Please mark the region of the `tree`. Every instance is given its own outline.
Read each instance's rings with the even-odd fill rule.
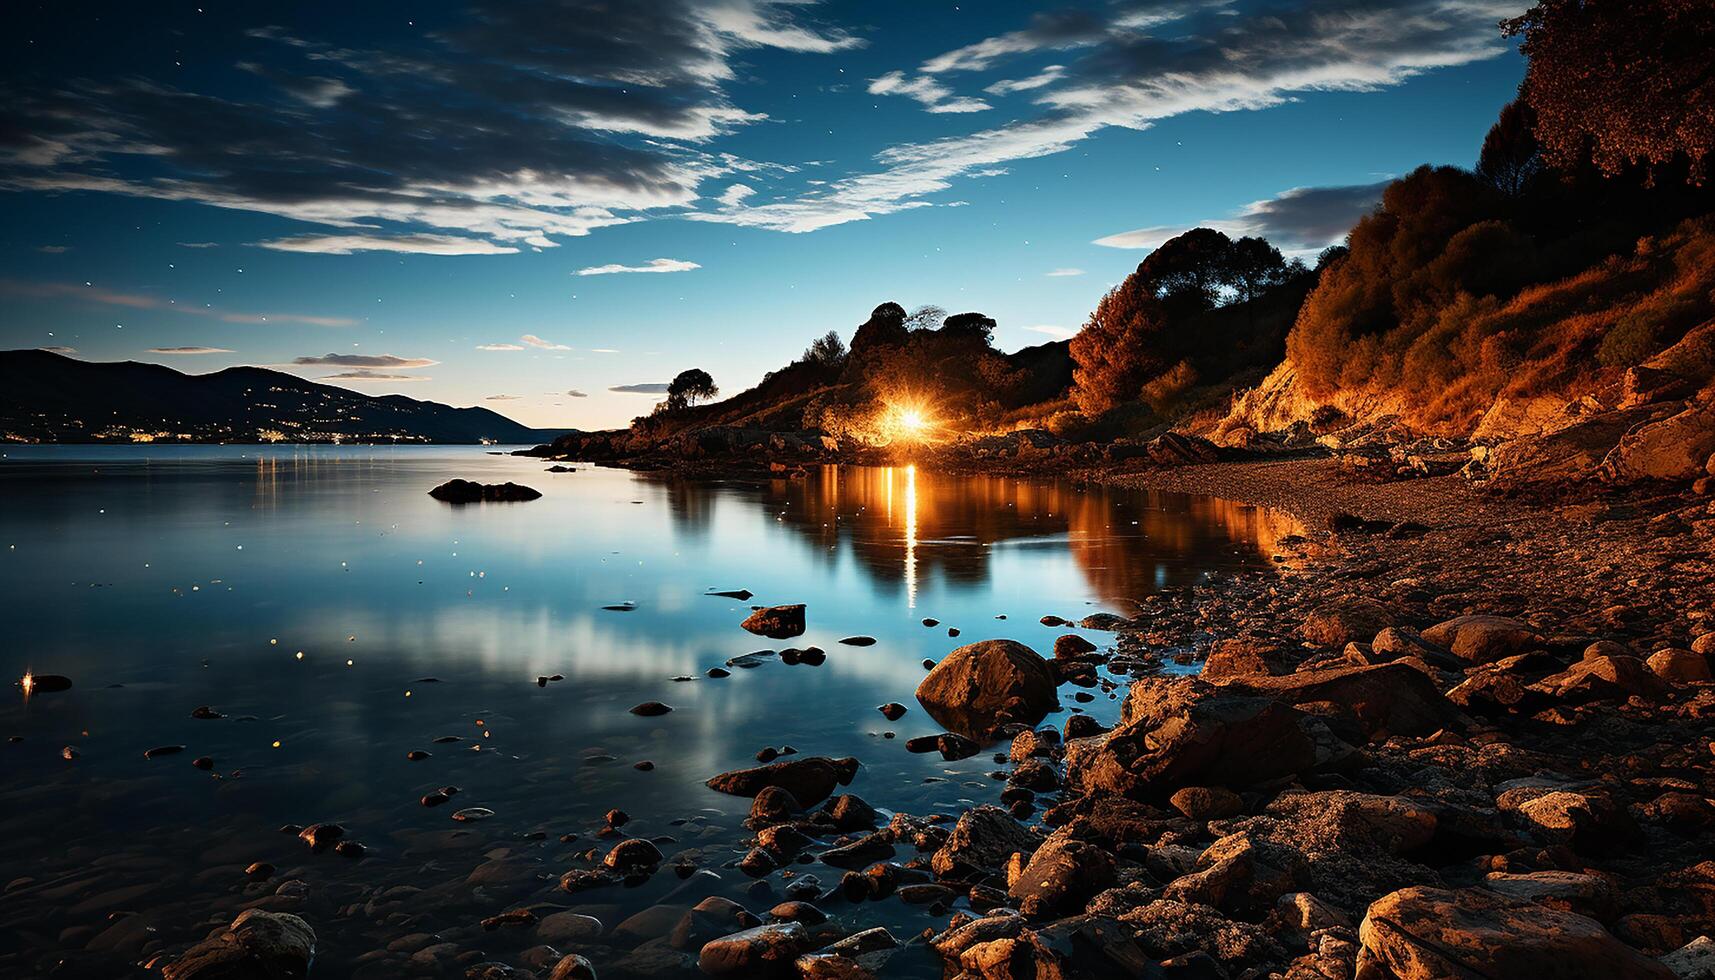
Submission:
[[[837,331],[831,330],[811,343],[802,356],[802,361],[826,367],[837,368],[844,364],[848,351]]]
[[[912,312],[904,319],[904,325],[908,331],[928,331],[940,329],[948,315],[944,308],[934,305],[923,305]]]
[[[694,405],[698,401],[715,397],[719,392],[710,374],[703,369],[693,368],[682,372],[673,379],[668,388],[668,404],[670,409],[677,409]]]
[[[1209,228],[1194,228],[1166,241],[1139,264],[1135,273],[1149,290],[1165,304],[1170,315],[1180,316],[1212,309],[1218,304],[1226,276],[1233,242],[1225,233]]]
[[[1612,176],[1632,164],[1661,165],[1682,157],[1690,164],[1692,181],[1701,183],[1707,159],[1715,145],[1715,4],[1707,0],[1540,0],[1523,15],[1502,23],[1507,36],[1522,36],[1521,50],[1529,60],[1521,92],[1536,115],[1535,134],[1550,165],[1569,170],[1587,160]]]
[[[1231,243],[1221,277],[1224,283],[1232,288],[1237,302],[1250,302],[1269,289],[1284,283],[1289,277],[1291,269],[1279,250],[1261,237],[1245,236]]]
[[[1475,171],[1477,176],[1509,198],[1516,198],[1523,194],[1532,178],[1541,170],[1540,148],[1534,132],[1535,122],[1529,103],[1518,98],[1504,106],[1496,123],[1489,130],[1483,143]]]
[[[1160,373],[1167,365],[1156,348],[1166,317],[1163,305],[1140,275],[1134,275],[1102,297],[1083,329],[1072,338],[1069,347],[1074,363],[1075,398],[1085,415],[1095,416],[1138,396],[1145,382]]]

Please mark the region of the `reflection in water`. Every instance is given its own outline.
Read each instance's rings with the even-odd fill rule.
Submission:
[[[703,481],[579,466],[575,473],[544,474],[540,462],[457,448],[9,447],[0,451],[0,586],[9,603],[0,677],[69,675],[73,689],[0,699],[0,729],[24,739],[7,747],[8,780],[0,794],[0,864],[43,879],[107,868],[91,892],[163,886],[154,868],[172,868],[171,893],[188,902],[238,901],[222,862],[268,860],[321,886],[336,880],[370,889],[408,883],[448,897],[498,841],[561,872],[571,859],[559,836],[596,832],[608,807],[625,809],[640,835],[691,835],[712,869],[746,853],[745,801],[710,793],[702,782],[715,772],[755,764],[758,748],[789,742],[806,755],[859,756],[864,767],[852,789],[877,806],[946,813],[999,795],[985,756],[955,762],[905,752],[904,740],[941,731],[924,711],[884,724],[876,704],[911,701],[925,660],[962,643],[1007,636],[1046,652],[1057,632],[1035,622],[1044,612],[1131,611],[1130,600],[1217,571],[1264,568],[1284,519],[1220,501],[988,476],[956,477],[907,468],[818,468],[802,479]],[[749,604],[707,594],[742,587],[759,603],[806,602],[810,628],[793,644],[825,647],[826,664],[789,666],[771,655],[718,681],[705,672],[766,642],[739,629]],[[365,862],[310,862],[280,824],[338,820],[372,849]],[[425,492],[450,477],[529,483],[545,495],[529,503],[446,507]],[[447,814],[417,805],[422,794],[446,784],[497,814],[456,851]],[[378,939],[347,934],[333,918],[318,930],[317,972],[341,977]],[[141,748],[174,743],[216,760],[222,778],[142,758]],[[421,931],[466,927],[491,912],[447,899],[422,916]],[[662,899],[677,879],[600,897],[621,918]],[[875,913],[912,934],[929,924],[922,908],[877,902]],[[648,699],[671,704],[671,714],[643,720],[626,709]],[[1111,722],[1119,703],[1102,697],[1074,709]],[[179,924],[232,918],[197,907],[172,912]],[[105,906],[59,924],[107,929]],[[745,878],[725,875],[722,894],[745,901]],[[925,615],[962,631],[958,641],[920,624]],[[435,739],[479,730],[481,749]],[[836,642],[858,632],[879,640],[863,650]],[[224,720],[193,720],[198,705],[215,706]],[[433,745],[432,759],[405,762],[405,752]],[[562,902],[549,877],[535,900]],[[150,895],[125,907],[156,908]]]

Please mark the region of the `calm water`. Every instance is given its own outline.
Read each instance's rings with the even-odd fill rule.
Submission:
[[[764,745],[863,760],[850,790],[883,809],[952,811],[999,795],[988,755],[953,763],[905,752],[903,739],[938,730],[911,698],[925,659],[984,637],[1015,637],[1046,653],[1055,635],[1038,617],[1135,612],[1134,599],[1217,572],[1265,567],[1273,538],[1291,527],[1275,515],[1210,499],[889,469],[823,469],[804,481],[693,481],[588,467],[549,475],[541,462],[458,448],[10,447],[0,461],[0,593],[6,600],[0,671],[68,674],[75,688],[25,699],[15,687],[0,705],[5,761],[0,878],[79,881],[54,900],[0,916],[32,927],[0,940],[0,950],[125,948],[108,914],[137,911],[174,937],[293,876],[361,903],[364,889],[396,882],[449,889],[440,901],[409,909],[413,923],[333,922],[338,903],[321,912],[318,975],[346,976],[355,957],[405,932],[461,927],[518,903],[599,904],[605,921],[661,899],[678,881],[667,873],[635,893],[566,895],[528,877],[492,895],[458,884],[487,857],[539,863],[543,875],[569,869],[611,806],[633,814],[628,833],[674,836],[668,854],[691,846],[752,909],[772,904],[726,863],[743,853],[745,802],[704,789],[708,775],[752,764]],[[427,489],[450,477],[530,483],[545,494],[536,502],[455,508],[429,499]],[[277,826],[335,820],[371,849],[364,862],[314,855]],[[808,633],[792,641],[767,641],[738,628],[750,604],[808,603]],[[703,672],[743,653],[815,644],[829,653],[821,667],[767,662],[716,680]],[[248,891],[235,870],[255,859],[277,864],[282,877]],[[417,797],[448,783],[463,788],[452,806],[423,808]],[[470,827],[448,819],[458,806],[486,806],[498,815]],[[931,923],[924,911],[889,910],[908,935]],[[636,718],[626,709],[648,699],[672,705],[666,717]],[[914,710],[891,725],[874,708],[896,699]],[[183,755],[145,761],[147,747],[183,743]],[[1102,695],[1084,708],[1106,721],[1118,705]],[[756,594],[748,603],[704,594],[739,587]],[[879,638],[867,649],[837,644],[851,633]],[[217,762],[212,775],[189,765],[204,754]],[[192,719],[201,704],[226,717]]]

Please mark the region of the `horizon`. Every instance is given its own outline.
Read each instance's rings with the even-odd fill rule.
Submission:
[[[0,167],[9,219],[2,243],[0,347],[59,349],[91,361],[139,360],[197,374],[247,364],[362,391],[489,408],[531,427],[600,429],[646,414],[678,371],[702,366],[727,395],[748,388],[829,329],[846,336],[882,301],[982,312],[998,320],[994,344],[1007,352],[1073,334],[1099,299],[1165,237],[1200,224],[1265,236],[1292,256],[1335,244],[1390,180],[1424,163],[1470,166],[1498,108],[1514,96],[1525,63],[1495,25],[1524,4],[1430,3],[1401,18],[1372,3],[1253,3],[913,6],[739,2],[716,7],[660,1],[644,16],[586,24],[479,6],[348,21],[324,11],[260,5],[237,11],[32,11],[8,43],[15,138]],[[586,76],[568,78],[554,58],[574,60]],[[309,137],[286,155],[281,140]]]

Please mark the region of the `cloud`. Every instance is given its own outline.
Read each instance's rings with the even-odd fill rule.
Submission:
[[[438,234],[417,234],[390,236],[359,234],[306,235],[255,242],[256,246],[279,251],[339,255],[347,255],[367,251],[383,251],[418,254],[445,255],[492,255],[517,253],[520,248],[501,245],[485,240]]]
[[[1065,74],[1033,90],[1031,114],[977,132],[891,146],[877,155],[878,170],[846,176],[792,199],[686,214],[689,219],[798,233],[931,205],[928,197],[1014,162],[1059,154],[1109,129],[1144,130],[1164,119],[1195,112],[1220,113],[1266,109],[1316,92],[1374,92],[1426,72],[1492,58],[1511,49],[1495,29],[1498,19],[1523,9],[1525,0],[1319,0],[1315,3],[1246,7],[1220,1],[1175,3],[1135,1],[1111,5],[1101,14],[1083,12],[1035,17],[1026,28],[980,41],[924,61],[916,73],[944,87],[943,74],[990,69],[1008,59],[1051,51],[1077,53],[1064,61]],[[889,91],[932,91],[901,73],[880,76]]]
[[[496,394],[487,396],[486,395],[485,400],[490,401],[503,401],[518,400],[523,396],[508,394]]]
[[[1198,226],[1214,228],[1233,236],[1248,235],[1264,237],[1279,248],[1290,251],[1316,250],[1342,241],[1359,219],[1379,206],[1386,181],[1371,184],[1324,187],[1300,187],[1287,190],[1273,198],[1252,202],[1228,218],[1207,221]],[[1153,248],[1193,226],[1152,226],[1114,234],[1095,240],[1094,244],[1116,248]]]
[[[735,206],[739,204],[745,199],[756,193],[755,189],[749,185],[740,183],[735,183],[726,188],[717,199],[722,205]]]
[[[916,100],[932,113],[969,113],[989,110],[991,106],[979,99],[967,97],[954,97],[951,89],[934,78],[921,75],[908,79],[903,72],[895,70],[871,80],[866,90],[872,95],[899,95]]]
[[[202,346],[183,346],[179,347],[157,347],[148,349],[148,353],[159,355],[203,355],[229,353],[234,353],[232,349]]]
[[[205,205],[277,216],[336,231],[271,240],[265,248],[331,253],[378,250],[440,254],[494,254],[534,247],[694,205],[705,181],[773,166],[709,150],[703,144],[767,118],[733,101],[739,61],[764,48],[811,58],[859,47],[863,39],[816,22],[816,0],[565,0],[537,5],[478,0],[435,17],[432,29],[396,18],[356,33],[361,42],[292,33],[267,23],[267,8],[238,6],[220,28],[203,28],[223,58],[201,60],[195,73],[137,68],[135,39],[114,21],[92,21],[70,7],[48,7],[31,24],[45,36],[78,36],[79,46],[43,52],[33,71],[7,88],[7,138],[0,142],[0,189],[49,192],[81,191]]]
[[[35,251],[46,254],[62,254],[70,250],[70,246],[54,245],[43,245],[35,247]]]
[[[1046,335],[1058,339],[1066,339],[1075,335],[1077,330],[1055,325],[1044,325],[1029,325],[1022,329]]]
[[[576,398],[584,398],[588,397],[586,393],[575,389],[564,391],[565,396]]]
[[[506,343],[492,343],[479,345],[475,349],[483,351],[519,351],[526,350],[524,346],[518,344]]]
[[[607,390],[611,392],[639,394],[667,394],[669,387],[669,383],[639,383],[611,386]]]
[[[299,366],[321,365],[360,368],[420,368],[434,365],[440,362],[431,359],[399,357],[391,354],[375,355],[345,354],[330,353],[322,356],[301,356],[293,359],[292,364]]]
[[[431,377],[382,372],[360,369],[335,374],[322,376],[319,380],[372,381],[414,382],[432,380]]]
[[[67,356],[78,353],[76,348],[67,346],[48,346],[36,348],[39,350]]]
[[[1051,65],[1034,75],[1019,79],[1003,80],[987,86],[983,91],[992,95],[1005,95],[1042,88],[1065,77],[1066,71],[1063,65]]]
[[[523,343],[535,348],[551,350],[571,350],[569,346],[552,342],[532,334],[525,334],[520,338]]]
[[[1078,268],[1057,268],[1044,274],[1048,277],[1075,277],[1085,275],[1085,270]]]
[[[179,247],[193,249],[205,249],[218,248],[220,244],[213,242],[179,242],[175,244]]]
[[[605,348],[591,348],[590,353],[613,354],[617,354],[621,352],[617,349]]]
[[[298,323],[317,326],[340,327],[356,325],[359,321],[351,318],[286,313],[262,314],[233,312],[208,305],[182,304],[173,299],[107,289],[88,282],[81,284],[0,280],[0,293],[43,299],[65,299],[140,310],[159,310],[204,317],[212,317],[228,323]]]
[[[695,270],[701,268],[698,263],[676,259],[656,258],[642,266],[629,266],[618,263],[580,269],[575,274],[579,276],[588,276],[627,273],[671,273]]]

